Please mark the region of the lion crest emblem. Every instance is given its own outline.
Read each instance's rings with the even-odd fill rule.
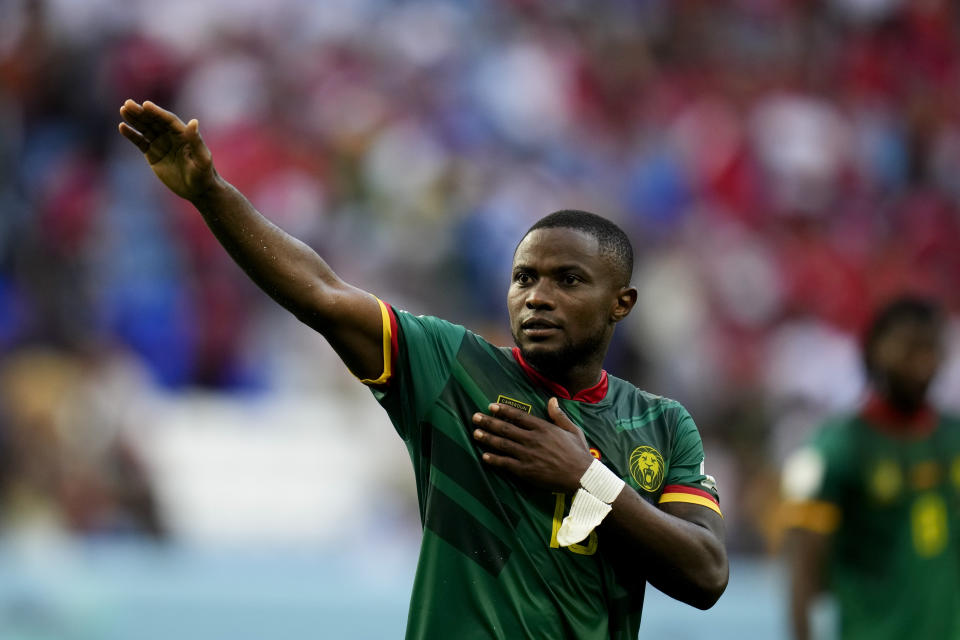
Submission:
[[[629,463],[631,475],[638,485],[645,491],[654,492],[661,488],[664,477],[664,463],[662,455],[654,448],[647,446],[639,446],[631,452]]]

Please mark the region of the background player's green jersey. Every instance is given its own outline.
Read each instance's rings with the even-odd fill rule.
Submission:
[[[935,640],[960,639],[960,421],[930,412],[927,424],[908,432],[893,433],[866,413],[835,420],[818,431],[809,445],[792,456],[785,466],[784,488],[797,499],[789,511],[792,525],[833,534],[828,558],[827,587],[837,599],[840,616],[840,630],[843,640],[872,640],[913,638]]]
[[[646,393],[604,372],[599,384],[573,397],[525,365],[517,350],[498,348],[460,326],[430,317],[419,317],[383,306],[386,342],[384,376],[374,382],[374,392],[406,444],[414,466],[421,518],[424,532],[409,614],[407,637],[414,639],[637,638],[645,583],[643,575],[630,575],[616,563],[614,553],[628,553],[600,528],[577,545],[561,548],[555,537],[573,496],[538,489],[482,464],[472,437],[472,415],[494,402],[505,403],[546,419],[547,399],[557,395],[562,409],[584,430],[592,453],[650,502],[686,501],[719,511],[713,481],[703,473],[703,450],[696,426],[684,408],[676,402]]]

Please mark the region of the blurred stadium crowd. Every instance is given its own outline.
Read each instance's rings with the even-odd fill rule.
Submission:
[[[409,0],[164,1],[5,0],[0,5],[0,516],[4,525],[39,510],[72,532],[162,531],[127,406],[151,390],[175,395],[200,387],[228,394],[311,391],[347,376],[334,362],[287,328],[291,322],[232,265],[193,210],[162,190],[136,153],[115,132],[122,99],[152,100],[199,121],[219,171],[279,225],[316,248],[343,277],[402,307],[448,318],[508,345],[504,300],[513,248],[531,222],[558,208],[586,208],[617,220],[636,242],[640,301],[607,360],[610,372],[685,403],[698,421],[722,494],[733,551],[761,551],[771,544],[779,462],[826,413],[854,406],[862,389],[858,336],[874,305],[902,289],[934,295],[953,313],[952,350],[936,391],[942,404],[960,405],[960,10],[949,0]]]

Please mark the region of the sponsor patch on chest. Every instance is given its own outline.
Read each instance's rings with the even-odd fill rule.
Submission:
[[[532,413],[532,405],[520,401],[501,394],[500,394],[495,402],[498,404],[502,404],[513,407],[528,413]]]

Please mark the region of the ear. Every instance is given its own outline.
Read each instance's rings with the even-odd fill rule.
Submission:
[[[636,287],[621,287],[617,294],[614,305],[611,310],[610,320],[615,323],[624,319],[631,311],[635,305],[638,297],[638,293]]]

